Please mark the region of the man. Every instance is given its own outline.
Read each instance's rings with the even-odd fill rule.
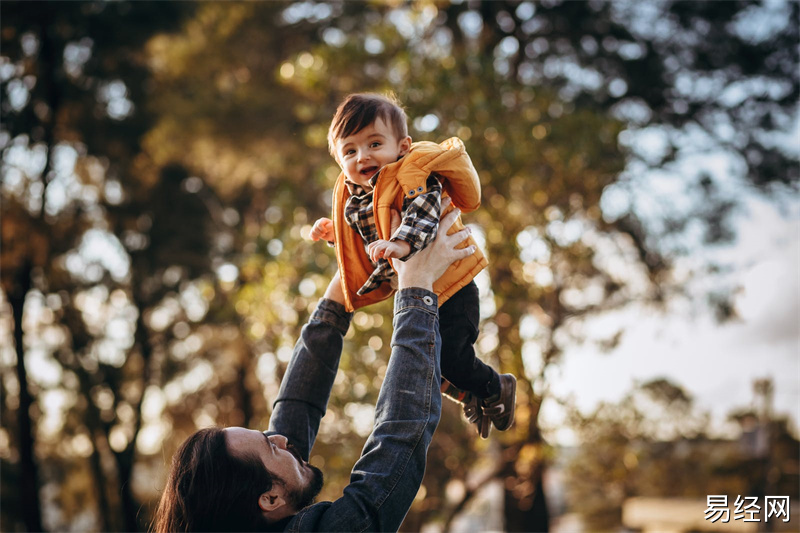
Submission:
[[[193,434],[176,452],[154,522],[155,531],[397,531],[420,487],[424,472],[427,450],[441,415],[441,379],[437,297],[431,287],[449,265],[474,253],[474,247],[454,248],[468,237],[468,229],[446,235],[459,213],[456,208],[442,218],[436,241],[404,263],[395,260],[399,289],[395,297],[394,327],[392,353],[376,406],[374,426],[341,497],[333,502],[312,503],[322,486],[322,472],[306,463],[326,408],[339,362],[343,339],[353,314],[346,312],[338,276],[334,278],[298,340],[275,405],[267,433],[241,428],[208,428]]]

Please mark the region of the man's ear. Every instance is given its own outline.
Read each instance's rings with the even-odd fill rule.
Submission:
[[[277,520],[286,516],[291,512],[285,498],[284,492],[280,490],[273,483],[273,488],[269,491],[261,494],[258,500],[258,504],[261,510],[268,519]]]
[[[406,136],[405,138],[400,141],[400,156],[402,156],[406,155],[409,151],[412,143],[412,139],[410,136]]]

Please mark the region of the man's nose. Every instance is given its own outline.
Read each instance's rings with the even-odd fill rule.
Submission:
[[[286,449],[288,441],[288,440],[285,436],[281,435],[272,435],[270,438],[275,445],[282,449]]]

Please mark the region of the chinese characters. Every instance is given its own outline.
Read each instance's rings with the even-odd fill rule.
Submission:
[[[737,496],[734,504],[733,519],[748,522],[760,522],[762,508],[758,503],[758,497],[743,496]],[[785,522],[790,522],[790,496],[764,496],[764,515],[763,519],[765,523],[771,519],[776,520],[781,519]],[[705,512],[705,521],[729,523],[731,515],[727,495],[707,495],[707,508]]]

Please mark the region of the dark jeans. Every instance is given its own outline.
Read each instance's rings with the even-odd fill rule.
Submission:
[[[472,393],[481,398],[486,398],[499,392],[499,377],[496,371],[484,363],[476,356],[473,345],[478,336],[478,326],[480,317],[479,300],[479,290],[472,280],[443,304],[439,309],[440,334],[442,340],[441,363],[442,376],[458,388]]]

